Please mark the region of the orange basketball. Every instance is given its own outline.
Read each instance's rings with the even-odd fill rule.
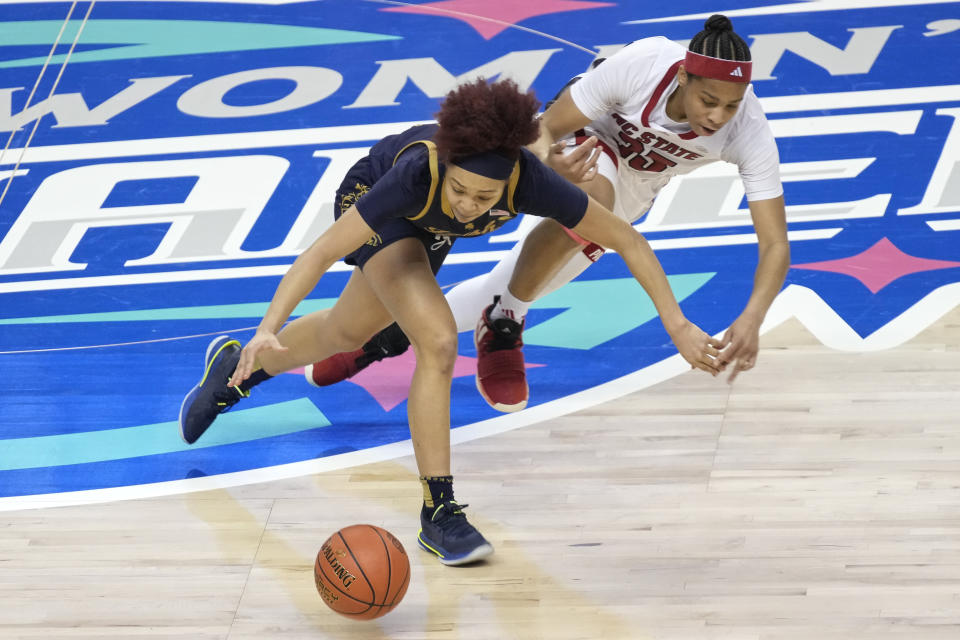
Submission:
[[[410,564],[405,549],[398,539],[386,530],[373,525],[361,524],[346,527],[336,532],[325,541],[317,555],[314,568],[315,583],[322,600],[336,612],[353,619],[366,620],[377,618],[391,611],[404,597],[410,578]]]

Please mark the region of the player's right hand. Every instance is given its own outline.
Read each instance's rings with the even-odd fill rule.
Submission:
[[[263,330],[258,330],[252,339],[243,347],[238,364],[228,384],[230,386],[237,386],[250,377],[257,367],[257,355],[265,351],[275,351],[284,352],[288,350],[279,341],[275,333]]]
[[[595,136],[591,136],[569,153],[565,153],[566,149],[574,144],[573,140],[558,141],[551,145],[547,160],[547,164],[562,177],[575,184],[590,181],[596,176],[598,168],[597,164],[601,151],[597,144],[598,140]]]
[[[683,326],[672,334],[671,338],[681,355],[693,368],[703,370],[715,376],[722,370],[717,359],[723,346],[722,342],[707,334],[691,322],[687,321]]]

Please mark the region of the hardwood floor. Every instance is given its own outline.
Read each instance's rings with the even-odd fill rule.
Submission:
[[[797,322],[789,321],[764,336],[760,365],[733,385],[692,372],[593,409],[456,446],[454,461],[459,499],[471,505],[467,513],[498,548],[492,561],[475,567],[445,568],[415,547],[419,487],[410,458],[295,479],[180,496],[0,513],[0,638],[345,639],[442,639],[875,640],[943,640],[960,638],[960,309],[955,309],[910,342],[896,349],[867,353],[837,352],[822,346]],[[314,591],[312,557],[330,532],[357,521],[378,524],[397,534],[410,554],[413,576],[406,598],[395,611],[374,622],[358,623],[330,613]]]

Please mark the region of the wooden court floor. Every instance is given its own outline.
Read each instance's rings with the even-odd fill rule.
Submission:
[[[763,336],[760,364],[732,385],[692,372],[587,411],[456,446],[454,461],[460,499],[498,550],[491,562],[474,567],[445,568],[415,547],[419,490],[411,457],[286,481],[162,498],[0,513],[0,638],[97,638],[417,640],[463,639],[864,640],[956,640],[960,633],[960,314],[958,307],[902,347],[872,353],[842,353],[821,346],[797,321],[789,321]],[[374,622],[353,622],[328,611],[313,587],[312,560],[323,539],[340,526],[367,521],[396,532],[411,554],[413,576],[406,598],[395,611]]]

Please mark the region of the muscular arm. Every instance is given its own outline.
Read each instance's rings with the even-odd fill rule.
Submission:
[[[756,269],[752,294],[744,311],[762,321],[774,299],[782,287],[789,267],[790,253],[788,240],[784,200],[782,196],[777,198],[752,202],[749,205],[754,227],[758,237],[758,265]]]
[[[538,139],[526,147],[532,152],[543,162],[549,164],[552,147],[556,140],[586,126],[591,120],[581,112],[572,99],[568,87],[560,96],[544,113],[540,119],[540,135]]]
[[[332,225],[305,251],[297,258],[280,282],[266,313],[258,328],[260,330],[276,333],[286,321],[295,308],[314,288],[322,275],[339,259],[356,249],[374,235],[374,231],[368,226],[354,206],[353,206]]]
[[[716,348],[721,345],[687,320],[674,296],[662,267],[645,238],[624,221],[614,215],[591,198],[582,221],[572,229],[582,237],[619,253],[635,278],[651,298],[666,329],[682,356],[692,365],[716,375],[719,370],[714,359],[719,353]]]
[[[777,198],[750,202],[749,206],[753,223],[758,239],[758,262],[755,273],[752,293],[744,310],[727,331],[723,340],[725,347],[720,357],[721,366],[734,363],[729,380],[733,380],[740,371],[752,368],[755,364],[759,346],[759,329],[770,306],[782,287],[789,267],[790,257],[784,200],[781,196]]]
[[[248,378],[258,366],[258,353],[271,350],[285,351],[286,347],[282,346],[276,335],[295,308],[310,292],[316,285],[320,278],[337,260],[351,252],[368,240],[375,233],[361,217],[355,207],[352,207],[332,225],[305,251],[299,256],[281,280],[265,315],[253,337],[242,350],[240,359],[228,385],[235,386]]]
[[[549,157],[551,147],[557,139],[561,138],[589,124],[590,119],[580,111],[572,99],[569,88],[562,92],[560,96],[544,113],[540,119],[540,135],[538,139],[526,147],[542,161],[546,163]]]

